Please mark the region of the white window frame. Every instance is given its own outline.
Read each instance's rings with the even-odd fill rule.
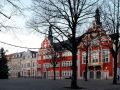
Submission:
[[[91,63],[97,63],[99,62],[99,54],[98,50],[94,50],[92,51],[91,52]],[[93,62],[93,59],[94,57],[95,61]],[[96,62],[96,60],[97,60],[97,61]]]
[[[110,60],[109,61],[110,57],[110,51],[107,49],[103,49],[102,51],[102,60],[104,63],[108,63]],[[105,51],[107,51],[107,54],[103,54],[104,50]],[[103,60],[104,56],[103,55],[107,55],[107,57],[105,56],[105,60]],[[108,57],[108,61],[106,60]],[[105,52],[105,53],[106,53],[106,52]]]
[[[86,62],[86,53],[84,51],[82,54],[82,64],[85,64]],[[85,60],[85,62],[83,61]],[[84,58],[85,56],[85,59]]]

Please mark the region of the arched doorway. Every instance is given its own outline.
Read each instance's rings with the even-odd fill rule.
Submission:
[[[90,71],[90,79],[94,79],[94,71]]]
[[[97,71],[96,74],[96,79],[101,79],[101,71]]]

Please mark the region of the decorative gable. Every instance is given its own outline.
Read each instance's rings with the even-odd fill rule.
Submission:
[[[86,50],[88,46],[89,48],[90,46],[93,47],[100,47],[98,46],[102,45],[106,46],[111,47],[111,41],[109,37],[104,30],[101,30],[103,29],[99,27],[101,26],[95,24],[94,22],[91,27],[90,25],[90,27],[84,36],[81,43],[80,42],[79,48],[83,50]]]
[[[41,48],[48,48],[50,46],[50,42],[47,37],[43,40],[43,41],[41,45]]]

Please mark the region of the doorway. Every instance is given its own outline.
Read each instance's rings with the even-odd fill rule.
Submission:
[[[47,77],[47,73],[45,71],[43,74],[43,78],[46,78]]]
[[[101,71],[97,71],[96,74],[96,79],[101,79]]]
[[[90,79],[94,79],[94,71],[90,71]]]

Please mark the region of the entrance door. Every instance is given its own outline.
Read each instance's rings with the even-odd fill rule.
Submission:
[[[94,72],[92,71],[90,71],[90,79],[94,79]]]
[[[46,74],[48,73],[44,72],[43,77],[44,78],[46,78],[47,75]]]
[[[101,79],[101,73],[102,72],[98,71],[96,73],[96,79]]]
[[[19,71],[18,73],[18,77],[20,77],[21,76]]]
[[[28,75],[26,76],[30,77],[30,70],[28,70],[27,73]]]

